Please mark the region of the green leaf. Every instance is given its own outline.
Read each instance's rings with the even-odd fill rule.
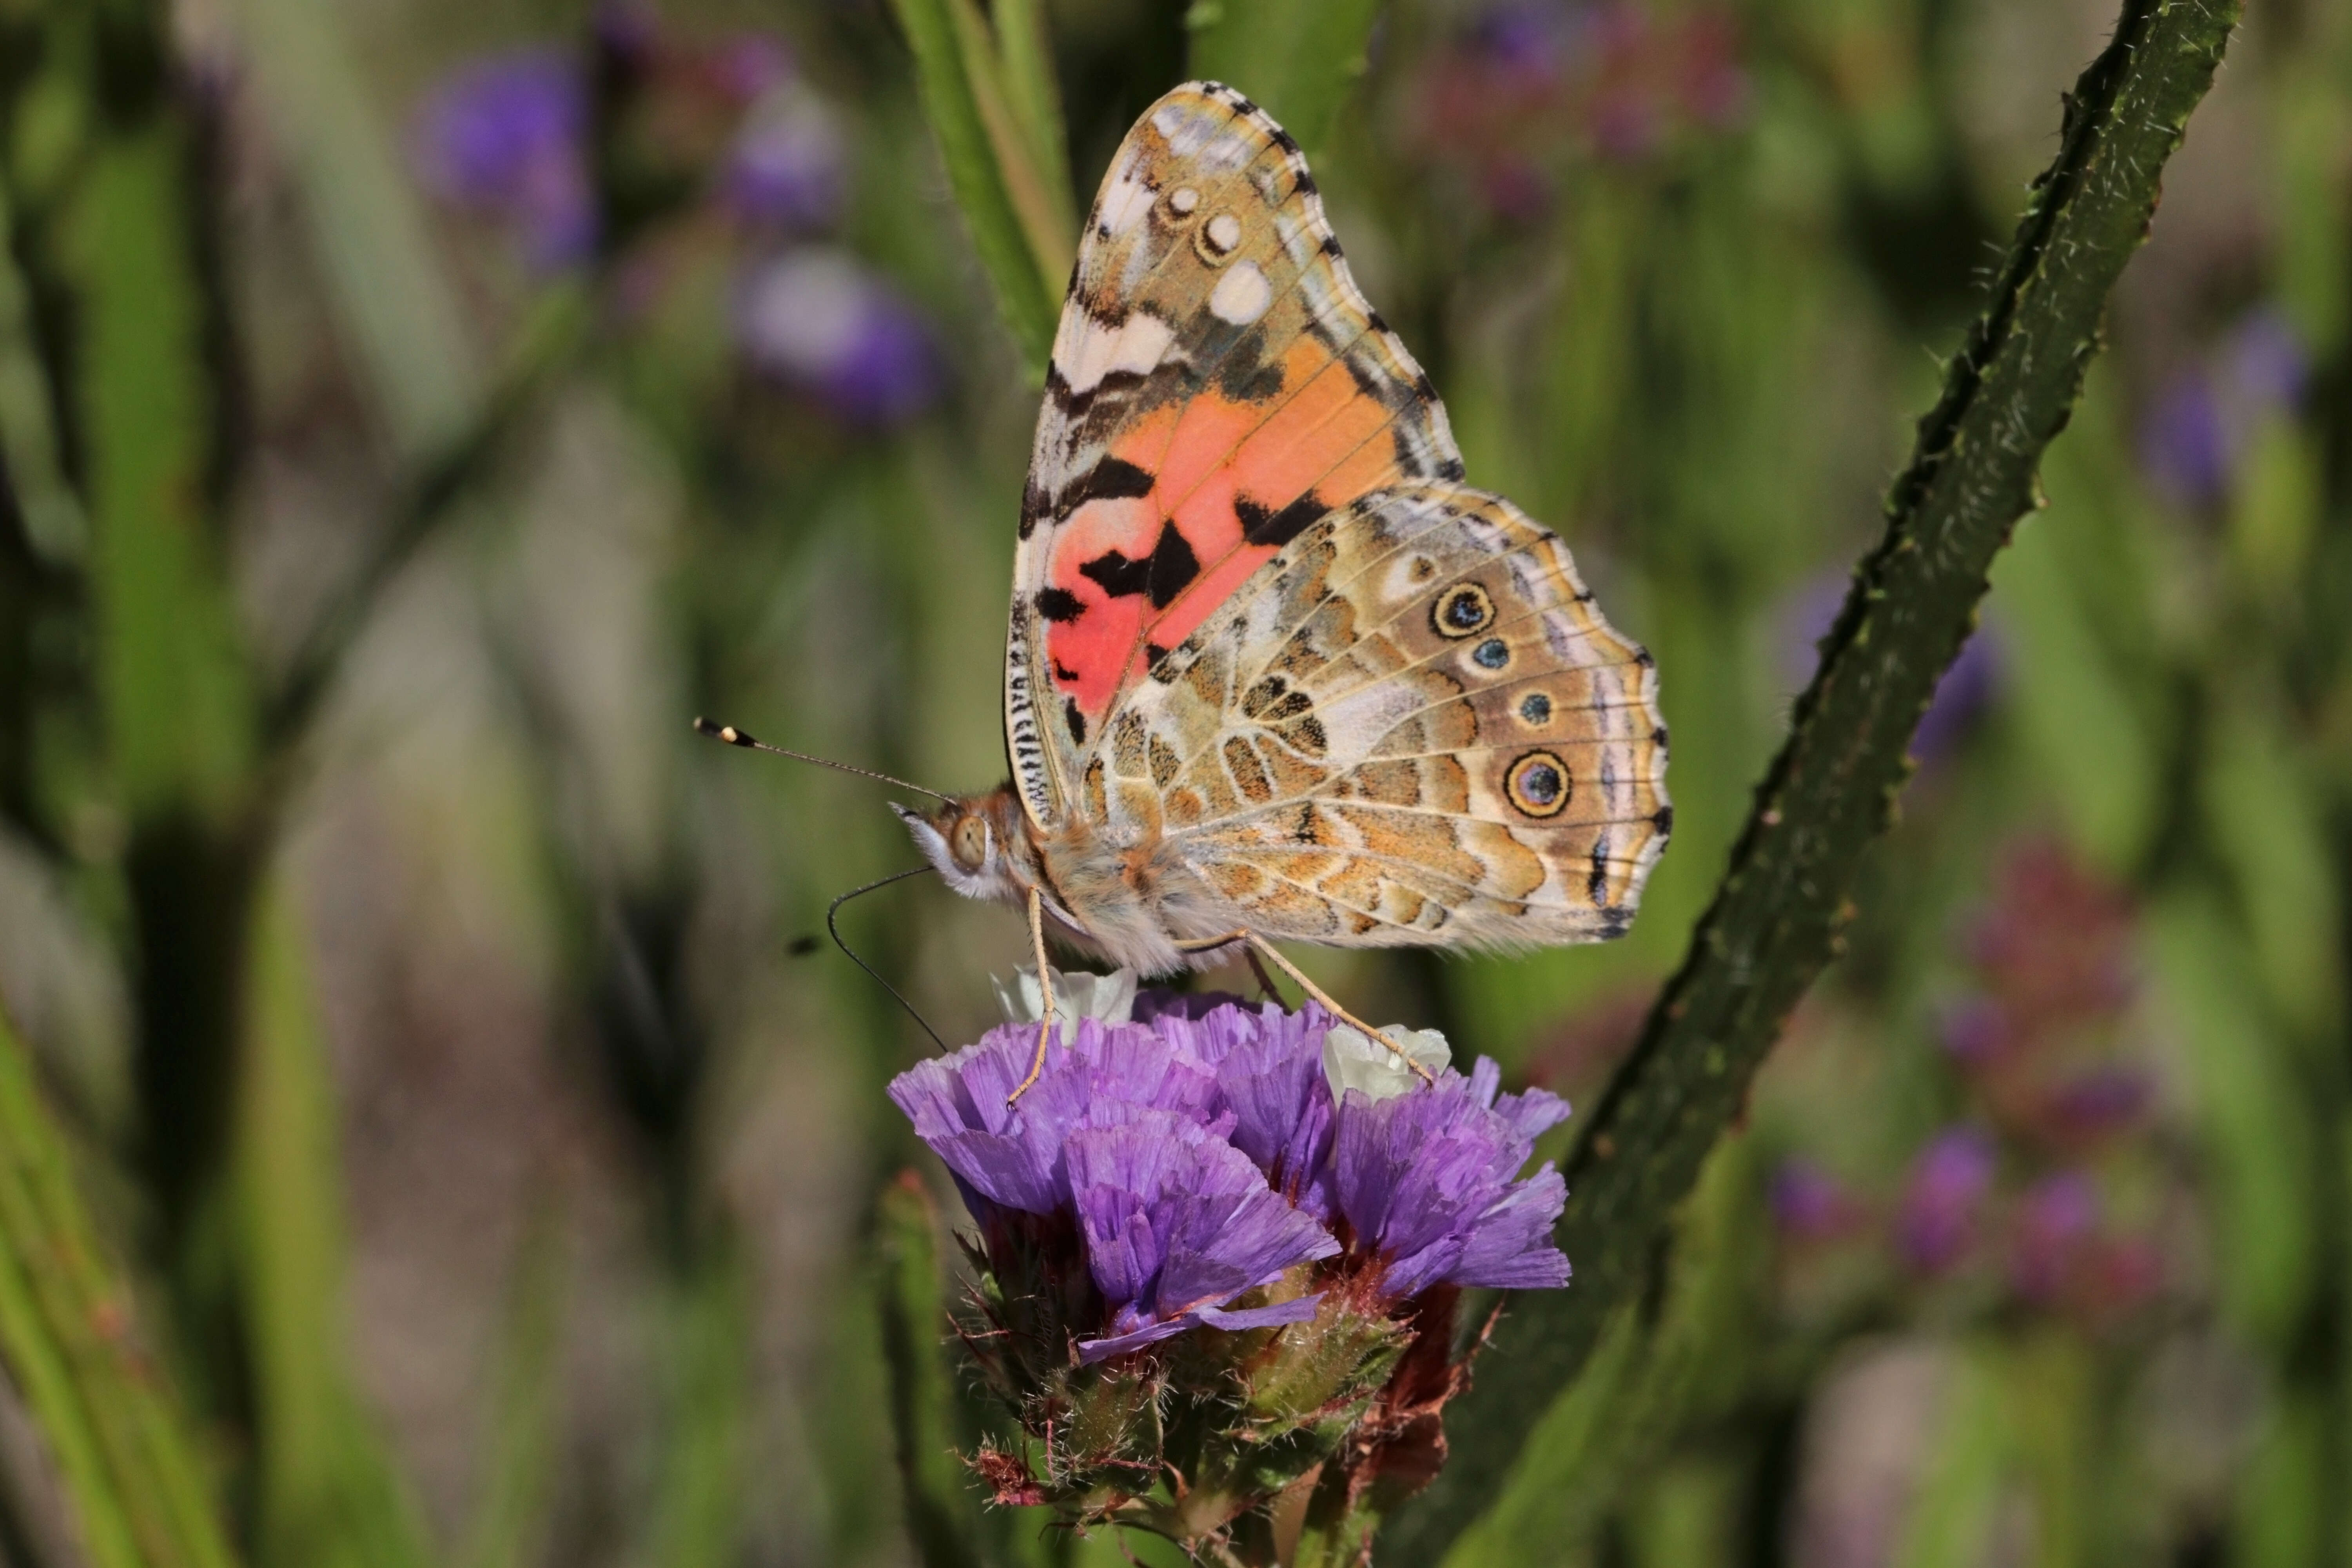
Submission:
[[[943,1343],[949,1330],[937,1212],[918,1176],[908,1171],[885,1190],[879,1205],[877,1244],[882,1268],[882,1326],[899,1471],[905,1492],[908,1531],[926,1568],[978,1568],[983,1559],[972,1542],[978,1510],[971,1482],[955,1451],[957,1423],[952,1381]]]
[[[285,887],[272,879],[255,900],[234,1139],[242,1286],[257,1411],[258,1556],[273,1568],[420,1568],[430,1560],[422,1525],[377,1430],[349,1379],[343,1300],[345,1246],[334,1101],[304,940]]]
[[[221,543],[208,501],[210,442],[217,414],[207,381],[206,310],[195,279],[181,186],[188,155],[173,121],[160,118],[106,139],[90,152],[62,233],[64,259],[78,293],[77,396],[87,450],[87,496],[93,536],[90,573],[99,621],[98,662],[112,760],[124,804],[137,820],[184,814],[215,822],[235,805],[253,754],[255,710],[219,559]]]
[[[2155,743],[2134,709],[2091,619],[2054,531],[2063,519],[2054,515],[2031,521],[1992,574],[2004,632],[2014,641],[2018,667],[2033,671],[2033,679],[2016,681],[2009,694],[2038,779],[2046,781],[2064,818],[2068,836],[2088,858],[2111,875],[2125,875],[2137,865],[2158,825],[2161,776]]]
[[[915,62],[919,92],[961,211],[1033,384],[1041,385],[1075,250],[1076,219],[1039,19],[1020,4],[1004,21],[1009,58],[971,0],[892,0]]]
[[[551,1491],[562,1403],[556,1383],[562,1325],[565,1250],[558,1215],[550,1207],[536,1214],[519,1255],[500,1343],[487,1461],[460,1562],[469,1568],[526,1568],[541,1558],[541,1535]]]
[[[649,1561],[662,1568],[723,1568],[741,1561],[751,1412],[751,1289],[740,1247],[724,1231],[696,1242],[693,1255],[671,1283],[667,1338],[669,1355],[666,1447],[655,1505]]]
[[[1048,194],[1060,201],[1060,234],[1074,234],[1077,218],[1071,209],[1071,180],[1059,95],[1055,78],[1048,23],[1041,0],[997,0],[992,9],[1003,93],[1026,150]]]
[[[239,0],[240,33],[272,119],[273,144],[289,160],[302,194],[300,207],[343,331],[400,458],[412,464],[440,454],[478,416],[486,390],[461,304],[441,265],[418,195],[375,108],[370,82],[343,32],[349,9],[299,0]]]
[[[1260,104],[1297,139],[1311,159],[1325,152],[1340,108],[1367,69],[1366,47],[1381,0],[1195,0],[1184,18],[1191,33],[1190,70],[1194,77],[1218,80],[1236,88]]]
[[[2308,1239],[2318,1233],[2314,1146],[2321,1131],[2309,1122],[2310,1102],[2290,1068],[2289,1052],[2267,1026],[2255,962],[2238,923],[2226,916],[2209,894],[2183,891],[2159,901],[2148,918],[2153,973],[2160,990],[2162,1015],[2175,1021],[2192,1084],[2189,1101],[2198,1117],[2220,1263],[2214,1277],[2227,1314],[2244,1334],[2283,1354],[2297,1331],[2315,1287],[2317,1264]]]
[[[38,1093],[30,1056],[0,1015],[0,1367],[24,1400],[54,1462],[80,1542],[93,1568],[228,1568],[233,1561],[213,1496],[207,1468],[158,1362],[138,1334],[131,1294],[96,1233],[73,1180],[69,1147]]]
[[[2211,81],[2237,16],[2236,5],[2136,0],[2068,99],[2059,155],[2035,185],[2014,241],[1889,500],[1885,536],[1864,560],[1782,751],[1767,773],[1715,902],[1564,1172],[1571,1196],[1559,1237],[1577,1271],[1576,1289],[1526,1297],[1500,1327],[1491,1352],[1511,1374],[1479,1380],[1449,1414],[1450,1465],[1389,1529],[1382,1553],[1408,1562],[1435,1560],[1492,1499],[1530,1430],[1581,1368],[1617,1308],[1641,1289],[1658,1241],[1719,1138],[1741,1115],[1755,1072],[1804,993],[1834,954],[1867,850],[1890,821],[1913,731],[1972,626],[1991,563],[2036,500],[2036,468],[2074,408],[2111,289],[2147,232],[2164,167]]]

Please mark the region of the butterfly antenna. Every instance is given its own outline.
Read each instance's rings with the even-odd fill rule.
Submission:
[[[869,778],[951,804],[955,797],[875,771],[775,746],[759,740],[735,726],[719,724],[698,715],[693,722],[697,732],[730,744],[766,752]]]
[[[841,907],[851,900],[890,884],[931,869],[929,865],[922,865],[887,876],[837,896],[828,907],[825,924],[833,941],[848,958],[879,984],[906,1010],[944,1052],[950,1049],[918,1010],[887,980],[848,947],[837,929],[836,915]]]

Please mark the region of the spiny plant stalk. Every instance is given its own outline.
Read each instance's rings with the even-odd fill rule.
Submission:
[[[2240,12],[2231,0],[2128,0],[2111,42],[2067,96],[2060,153],[2040,179],[1992,289],[1889,498],[1885,536],[1864,561],[1781,752],[1769,771],[1715,900],[1571,1158],[1560,1242],[1578,1263],[1574,1289],[1522,1301],[1497,1330],[1494,1356],[1509,1375],[1485,1378],[1456,1407],[1449,1468],[1381,1540],[1385,1561],[1432,1563],[1503,1489],[1520,1447],[1553,1400],[1580,1373],[1613,1313],[1639,1293],[1674,1211],[1692,1189],[1705,1158],[1739,1114],[1754,1074],[1806,990],[1835,954],[1864,853],[1888,825],[1909,767],[1906,748],[1942,676],[1971,630],[1991,563],[2021,519],[2041,503],[2036,477],[2042,452],[2067,424],[2099,340],[2108,293],[2149,230],[2163,168],[2212,79]]]

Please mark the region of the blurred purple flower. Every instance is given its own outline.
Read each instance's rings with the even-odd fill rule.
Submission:
[[[2140,461],[2154,483],[2182,504],[2210,506],[2228,492],[2232,456],[2213,386],[2200,371],[2176,374],[2161,388],[2142,425],[2139,442]]]
[[[790,251],[757,265],[739,289],[735,326],[744,353],[752,364],[812,394],[840,417],[854,425],[877,426],[901,422],[927,407],[940,390],[941,370],[930,334],[916,312],[892,289],[843,251],[811,247]]]
[[[964,1050],[921,1063],[892,1082],[890,1095],[955,1175],[994,1256],[1018,1231],[1010,1215],[1074,1215],[1088,1277],[1102,1303],[1098,1331],[1078,1341],[1083,1361],[1102,1361],[1195,1326],[1241,1328],[1305,1321],[1317,1312],[1316,1294],[1236,1311],[1231,1302],[1307,1263],[1339,1260],[1304,1283],[1326,1285],[1345,1275],[1358,1298],[1396,1302],[1442,1284],[1526,1288],[1565,1284],[1569,1266],[1549,1237],[1566,1199],[1561,1178],[1549,1164],[1521,1179],[1535,1138],[1567,1116],[1566,1103],[1541,1090],[1501,1096],[1496,1066],[1482,1058],[1468,1077],[1446,1069],[1434,1084],[1376,1100],[1355,1089],[1335,1102],[1322,1058],[1331,1020],[1314,1006],[1295,1013],[1223,1005],[1194,1019],[1163,1007],[1146,1024],[1081,1020],[1049,1050],[1045,1072],[1015,1109],[1003,1102],[1027,1068],[1035,1026],[1007,1024]]]
[[[1960,1260],[1974,1245],[1981,1209],[1993,1182],[1998,1156],[1986,1134],[1972,1127],[1954,1127],[1936,1136],[1916,1158],[1896,1217],[1896,1240],[1904,1258],[1916,1269],[1929,1274],[1944,1272]]]
[[[719,185],[724,202],[740,216],[753,223],[799,229],[823,228],[837,216],[844,190],[844,149],[841,135],[830,113],[813,96],[789,84],[769,89],[752,104],[727,157]]]
[[[2267,409],[2293,408],[2301,402],[2310,374],[2309,353],[2296,331],[2280,311],[2267,308],[2252,312],[2235,330],[2224,350],[2228,384],[2236,395],[2256,407]]]
[[[415,117],[413,147],[419,177],[436,196],[450,205],[504,219],[520,229],[532,265],[551,271],[585,260],[593,251],[598,227],[583,149],[586,118],[585,94],[577,64],[556,50],[532,49],[478,59],[453,71],[429,94]]]
[[[795,81],[798,72],[791,47],[772,34],[746,32],[728,41],[717,53],[716,65],[723,81],[740,100],[751,104]]]
[[[2095,1142],[2126,1129],[2139,1120],[2154,1099],[2154,1085],[2147,1072],[2129,1066],[2111,1065],[2093,1068],[2059,1083],[2048,1095],[2044,1110],[2054,1132],[2075,1142]]]
[[[2020,1296],[2037,1304],[2050,1305],[2063,1299],[2080,1274],[2099,1226],[2100,1205],[2097,1193],[2088,1177],[2079,1171],[2064,1171],[2041,1179],[2020,1197],[2013,1222],[2011,1265],[2011,1284]]]
[[[1859,1208],[1843,1184],[1813,1161],[1795,1156],[1782,1163],[1771,1180],[1769,1200],[1774,1221],[1782,1233],[1799,1241],[1819,1241],[1832,1238],[1851,1228]]]
[[[1910,752],[1923,764],[1932,764],[1950,753],[1998,697],[2003,670],[2000,641],[1994,627],[1979,626],[1963,644],[1957,657],[1942,676],[1915,733]]]
[[[1946,758],[1997,699],[2004,668],[1997,629],[1982,624],[1969,636],[1943,676],[1913,738],[1912,754],[1925,765]],[[1777,620],[1777,659],[1784,682],[1793,690],[1811,683],[1819,665],[1819,645],[1832,627],[1850,594],[1851,576],[1843,571],[1825,571],[1807,580],[1784,598]]]
[[[1498,74],[1522,89],[1548,90],[1558,84],[1572,46],[1572,34],[1582,15],[1564,5],[1538,0],[1511,0],[1488,8],[1476,21],[1472,34],[1478,55]]]
[[[2140,464],[2154,485],[2181,505],[2206,509],[2221,503],[2230,494],[2248,441],[2265,418],[2294,408],[2302,400],[2309,376],[2309,353],[2292,325],[2277,310],[2264,308],[2243,318],[2205,363],[2176,372],[2160,385],[2142,419],[2138,440]]]
[[[2014,1040],[2015,1030],[2002,1006],[1990,999],[1977,996],[1948,1009],[1942,1017],[1939,1037],[1946,1052],[1965,1068],[1975,1068],[1990,1067],[2007,1054]]]

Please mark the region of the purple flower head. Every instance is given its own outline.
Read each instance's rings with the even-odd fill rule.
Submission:
[[[1972,1127],[1957,1127],[1937,1135],[1915,1160],[1896,1219],[1896,1241],[1906,1259],[1922,1273],[1941,1273],[1958,1262],[1975,1243],[1980,1212],[1995,1176],[1996,1152],[1986,1134]]]
[[[2243,318],[2207,362],[2177,372],[2162,384],[2142,420],[2139,439],[2140,460],[2152,483],[2180,505],[2209,509],[2227,500],[2253,435],[2263,423],[2300,405],[2309,376],[2309,352],[2291,324],[2277,310],[2265,309]]]
[[[1569,1115],[1565,1102],[1541,1089],[1498,1099],[1499,1071],[1490,1058],[1480,1058],[1469,1079],[1449,1073],[1429,1087],[1374,1101],[1352,1089],[1341,1105],[1332,1165],[1336,1201],[1362,1250],[1380,1260],[1382,1289],[1393,1297],[1408,1297],[1440,1282],[1502,1288],[1556,1288],[1568,1283],[1569,1261],[1549,1243],[1550,1228],[1565,1206],[1565,1182],[1549,1163],[1526,1181],[1514,1179],[1531,1153],[1534,1138]]]
[[[772,34],[753,32],[738,35],[722,45],[716,53],[714,66],[723,84],[740,100],[752,103],[797,79],[798,72],[793,54],[788,43]]]
[[[415,120],[414,159],[419,176],[435,196],[455,206],[504,219],[520,229],[532,265],[551,271],[585,260],[595,247],[596,218],[583,151],[586,116],[585,92],[577,63],[554,50],[532,49],[478,59],[453,71],[427,97]]]
[[[2208,378],[2200,370],[2177,374],[2160,388],[2142,424],[2138,441],[2140,463],[2157,487],[2182,504],[2200,507],[2214,505],[2227,493],[2231,480],[2233,457],[2220,403]]]
[[[1992,1068],[2009,1055],[2015,1043],[2016,1031],[2004,1008],[1997,1002],[1979,995],[1949,1008],[1940,1020],[1939,1037],[1945,1050],[1958,1064],[1970,1070]]]
[[[1859,1209],[1855,1201],[1842,1184],[1814,1162],[1799,1157],[1784,1162],[1770,1180],[1769,1200],[1773,1218],[1783,1234],[1797,1241],[1820,1241],[1832,1238],[1851,1229]]]
[[[844,191],[844,144],[834,118],[814,97],[789,82],[763,93],[751,106],[728,154],[720,178],[720,193],[729,208],[747,222],[800,230],[822,228],[837,216]]]
[[[1557,86],[1573,49],[1580,16],[1555,0],[1509,0],[1485,12],[1475,22],[1473,36],[1479,57],[1499,77],[1523,90],[1544,91]]]
[[[2148,1072],[2127,1064],[2110,1064],[2091,1068],[2058,1083],[2050,1090],[2042,1110],[2053,1131],[2062,1138],[2077,1143],[2095,1142],[2128,1129],[2141,1119],[2154,1099],[2155,1085]]]
[[[1095,1284],[1111,1309],[1108,1335],[1079,1345],[1085,1362],[1103,1360],[1200,1325],[1235,1330],[1300,1321],[1313,1317],[1318,1302],[1310,1296],[1252,1309],[1226,1311],[1220,1304],[1278,1278],[1292,1267],[1339,1253],[1339,1243],[1309,1215],[1288,1205],[1244,1154],[1212,1131],[1174,1111],[1130,1107],[1102,1126],[1100,1114],[1083,1119],[1064,1144],[1068,1179]]]
[[[1104,1320],[1078,1343],[1086,1362],[1117,1355],[1198,1325],[1236,1329],[1304,1321],[1318,1310],[1315,1293],[1237,1310],[1234,1300],[1306,1265],[1334,1258],[1363,1299],[1401,1301],[1441,1284],[1528,1288],[1565,1285],[1570,1269],[1549,1236],[1566,1199],[1561,1177],[1549,1165],[1522,1179],[1536,1138],[1568,1116],[1566,1102],[1542,1090],[1500,1095],[1498,1068],[1482,1058],[1468,1077],[1445,1069],[1433,1084],[1377,1098],[1353,1088],[1336,1102],[1324,1062],[1332,1020],[1311,1005],[1299,1013],[1226,1004],[1201,1013],[1144,994],[1145,1024],[1086,1018],[1062,1027],[1037,1082],[1010,1109],[1004,1100],[1025,1073],[1036,1038],[1033,1023],[1007,1024],[956,1054],[922,1062],[892,1082],[890,1095],[956,1177],[982,1228],[1010,1235],[1007,1214],[1073,1216]]]
[[[2046,1305],[2062,1300],[2084,1268],[2097,1237],[2101,1207],[2097,1193],[2088,1177],[2079,1171],[2065,1171],[2044,1178],[2027,1190],[2018,1202],[2011,1239],[2011,1275],[2013,1288],[2028,1300]]]
[[[847,423],[866,427],[898,424],[926,408],[940,389],[940,367],[929,331],[914,311],[895,291],[843,252],[811,247],[785,253],[756,267],[739,289],[735,325],[744,353],[755,366],[810,393]]]
[[[2283,314],[2272,308],[2252,312],[2233,331],[2223,351],[2226,382],[2234,399],[2261,411],[2290,409],[2300,404],[2310,375],[2310,353],[2298,333]]]

